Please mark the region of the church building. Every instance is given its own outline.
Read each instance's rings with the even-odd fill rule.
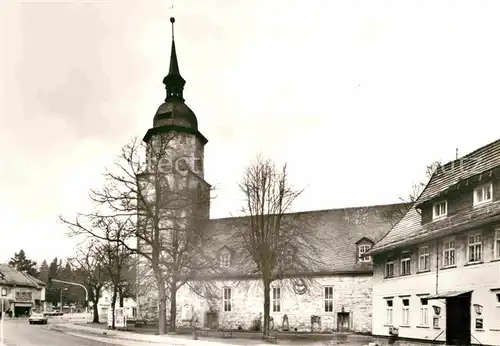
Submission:
[[[372,279],[373,267],[371,257],[363,255],[390,230],[394,215],[400,215],[406,204],[392,204],[361,207],[311,211],[299,213],[312,220],[308,225],[325,240],[317,254],[326,265],[314,272],[301,273],[300,278],[288,278],[272,284],[271,301],[272,328],[276,330],[305,331],[329,331],[370,333],[372,329]],[[239,265],[241,250],[228,241],[235,229],[245,221],[245,217],[235,217],[209,220],[209,201],[199,210],[181,210],[179,214],[197,213],[198,217],[207,219],[205,231],[213,235],[216,243],[212,243],[220,271],[219,275],[203,279],[211,281],[215,294],[208,299],[194,289],[194,285],[183,285],[177,293],[177,324],[213,328],[229,328],[235,330],[250,330],[259,328],[263,309],[263,293],[260,281],[254,277],[243,275]],[[164,103],[160,105],[153,119],[153,127],[147,131],[144,140],[150,148],[155,148],[155,142],[166,136],[175,135],[174,156],[194,158],[197,166],[190,166],[188,182],[182,184],[172,183],[177,189],[199,190],[211,187],[204,179],[204,148],[208,141],[200,131],[195,113],[186,105],[183,95],[185,81],[180,73],[174,37],[172,43],[169,73],[164,79],[167,95]],[[145,283],[139,290],[138,315],[155,314],[159,306],[154,293],[157,287],[144,278],[138,281]],[[171,17],[172,27],[175,20]]]

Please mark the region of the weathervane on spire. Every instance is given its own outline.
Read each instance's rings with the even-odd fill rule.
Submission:
[[[172,40],[174,40],[174,27],[175,19],[176,18],[172,17],[171,16],[170,21],[172,25]]]
[[[172,41],[174,38],[174,25],[175,21],[174,12],[174,6],[172,3],[169,7],[169,9],[171,13],[170,21],[172,26]]]

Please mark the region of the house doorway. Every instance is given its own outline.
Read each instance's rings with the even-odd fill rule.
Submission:
[[[425,298],[428,300],[439,300],[441,299],[446,301],[446,322],[445,320],[446,342],[447,345],[470,345],[471,337],[471,302],[472,290],[467,291],[450,291],[432,295]],[[433,306],[436,315],[439,316],[439,312],[440,308],[437,306]]]
[[[206,314],[205,323],[205,327],[207,328],[216,329],[218,326],[218,316],[217,312],[213,312],[213,311],[211,312],[207,312]]]
[[[348,332],[350,329],[349,323],[350,319],[349,313],[347,312],[339,312],[337,315],[337,331],[340,332]]]
[[[33,306],[25,304],[19,305],[16,304],[14,307],[14,316],[17,317],[25,317],[30,316],[31,308]]]
[[[446,345],[470,345],[471,339],[471,292],[470,292],[453,297],[446,298]]]

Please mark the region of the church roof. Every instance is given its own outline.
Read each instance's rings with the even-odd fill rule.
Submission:
[[[372,273],[372,264],[358,261],[357,243],[364,237],[377,242],[389,231],[391,224],[387,216],[392,215],[395,208],[399,211],[405,208],[407,204],[399,203],[393,204],[335,209],[301,212],[294,214],[307,219],[307,227],[315,228],[319,242],[317,257],[326,265],[317,270],[317,274]],[[214,236],[215,248],[220,249],[224,247],[228,247],[233,250],[235,262],[237,263],[240,258],[246,258],[242,254],[243,249],[238,249],[232,244],[231,239],[238,227],[242,227],[248,217],[231,217],[229,218],[213,219],[209,221],[208,231]],[[237,275],[241,273],[237,264],[228,268],[225,274],[230,275]]]

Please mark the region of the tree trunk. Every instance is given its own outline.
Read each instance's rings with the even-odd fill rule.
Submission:
[[[98,297],[93,299],[93,319],[92,323],[99,323],[99,319],[98,304],[99,299]]]
[[[158,334],[161,335],[166,334],[166,292],[165,281],[162,270],[160,269],[158,265],[153,265],[153,269],[155,273],[158,289],[158,301],[159,305],[158,318]]]
[[[117,295],[117,291],[118,291],[116,286],[114,286],[113,289],[113,293],[111,302],[112,316],[112,325],[111,327],[113,330],[117,328],[115,326],[116,314],[116,307]]]
[[[119,303],[121,308],[123,308],[123,304],[125,300],[123,297],[123,292],[119,292],[118,294],[119,294],[120,301]]]
[[[170,331],[173,332],[176,330],[176,320],[177,310],[176,306],[177,286],[177,282],[174,278],[170,287]]]
[[[270,282],[265,281],[263,282],[264,294],[264,316],[263,331],[263,335],[265,336],[269,335],[270,314]]]
[[[124,306],[124,299],[123,294],[123,290],[120,286],[119,291],[119,307],[123,308]]]

